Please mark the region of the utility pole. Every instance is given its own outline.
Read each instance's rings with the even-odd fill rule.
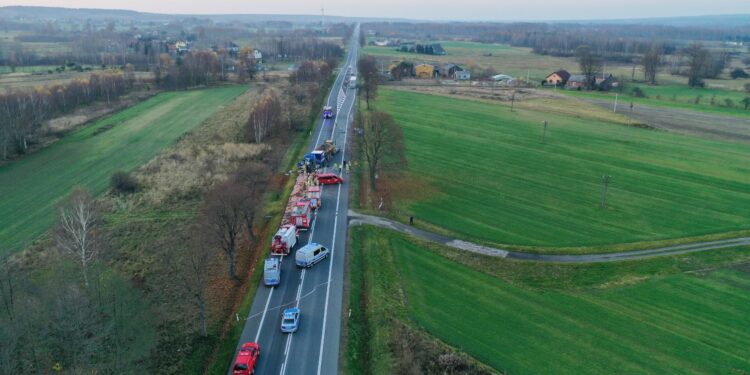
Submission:
[[[546,120],[544,121],[543,122],[543,134],[542,143],[544,144],[546,140],[546,134],[548,123]]]
[[[601,204],[601,208],[606,208],[607,206],[607,200],[608,186],[612,177],[609,175],[603,175],[602,181],[603,183],[602,197]]]
[[[514,104],[515,96],[516,92],[514,91],[511,98],[511,107],[510,111],[513,112],[514,112]]]
[[[616,93],[616,99],[615,97],[613,112],[615,112],[616,114],[618,99],[619,93]]]

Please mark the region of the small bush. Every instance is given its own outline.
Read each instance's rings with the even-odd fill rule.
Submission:
[[[121,171],[117,171],[111,176],[110,183],[110,188],[115,192],[121,194],[129,194],[138,191],[138,182],[136,178],[129,173]]]
[[[729,108],[734,108],[735,105],[733,100],[729,98],[726,98],[725,101],[725,106]]]
[[[750,93],[750,83],[746,83],[744,86],[745,91],[749,93]]]
[[[735,68],[737,69],[732,70],[729,76],[733,79],[743,78],[747,78],[750,77],[746,71],[744,69],[740,68]]]
[[[637,98],[646,98],[647,96],[643,90],[639,87],[635,87],[632,91],[632,95]]]

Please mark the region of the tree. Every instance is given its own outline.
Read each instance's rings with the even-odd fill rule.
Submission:
[[[688,58],[688,85],[691,87],[703,87],[704,83],[703,78],[705,77],[705,73],[709,63],[710,55],[708,50],[700,43],[693,43],[682,52]]]
[[[377,62],[374,57],[367,55],[360,58],[358,64],[359,74],[363,81],[362,89],[366,100],[368,111],[370,108],[370,100],[375,98],[377,90],[378,80],[378,73]]]
[[[745,110],[749,110],[747,109],[750,108],[750,97],[745,97],[741,102],[743,105]]]
[[[59,215],[55,237],[57,246],[65,254],[72,258],[80,267],[85,286],[89,286],[88,270],[92,263],[96,261],[99,253],[98,233],[99,221],[99,210],[91,194],[81,187],[75,189],[59,207]]]
[[[644,69],[644,73],[645,79],[648,83],[652,84],[656,84],[656,79],[657,71],[660,61],[662,52],[661,47],[653,46],[643,57],[642,62]]]
[[[587,86],[591,87],[595,79],[595,75],[601,63],[600,59],[592,52],[590,47],[586,45],[581,45],[576,50],[576,55],[582,74],[586,76],[587,80]]]
[[[390,166],[394,166],[397,164],[405,165],[406,161],[403,155],[403,134],[401,128],[388,113],[378,111],[374,111],[360,120],[359,127],[363,129],[362,138],[362,147],[368,167],[368,172],[372,191],[377,191],[377,176],[381,169]],[[388,165],[388,161],[393,162],[392,165]]]
[[[198,310],[200,333],[201,337],[207,337],[208,313],[206,295],[206,290],[210,277],[210,266],[214,254],[209,242],[197,228],[191,228],[180,235],[179,247],[173,247],[166,253],[165,261],[174,281],[185,294],[187,298]]]
[[[237,247],[244,220],[244,213],[249,200],[249,194],[243,186],[232,181],[225,181],[212,189],[207,195],[203,210],[204,215],[210,235],[219,245],[227,257],[229,277],[233,279],[237,279],[236,267]]]
[[[262,99],[257,102],[253,107],[250,114],[247,125],[247,139],[257,143],[261,143],[265,140],[266,136],[271,135],[279,123],[281,118],[281,106],[279,100],[274,91],[269,90]]]

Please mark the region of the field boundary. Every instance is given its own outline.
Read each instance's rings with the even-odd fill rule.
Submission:
[[[653,257],[684,254],[733,247],[750,245],[750,237],[743,237],[731,239],[690,243],[686,244],[612,253],[596,254],[563,255],[549,254],[540,254],[521,252],[485,246],[475,243],[449,237],[420,229],[382,217],[363,214],[350,210],[348,216],[351,225],[372,225],[400,232],[432,242],[440,244],[460,250],[490,256],[510,259],[543,262],[566,263],[595,263],[643,259]]]

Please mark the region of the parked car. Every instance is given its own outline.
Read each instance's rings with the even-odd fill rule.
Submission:
[[[296,266],[309,268],[326,258],[330,255],[330,251],[322,245],[315,243],[310,243],[301,248],[296,252],[295,257]]]
[[[233,375],[250,375],[254,373],[255,365],[260,354],[260,348],[259,344],[253,342],[243,343],[238,353],[233,369]]]
[[[343,178],[333,173],[323,173],[317,175],[317,179],[320,184],[323,185],[340,184],[344,182]]]
[[[280,277],[281,271],[279,258],[274,258],[265,259],[264,268],[264,281],[265,285],[270,286],[280,285]]]
[[[281,331],[285,333],[290,333],[295,332],[299,329],[300,313],[300,308],[289,308],[284,310],[282,316]]]

